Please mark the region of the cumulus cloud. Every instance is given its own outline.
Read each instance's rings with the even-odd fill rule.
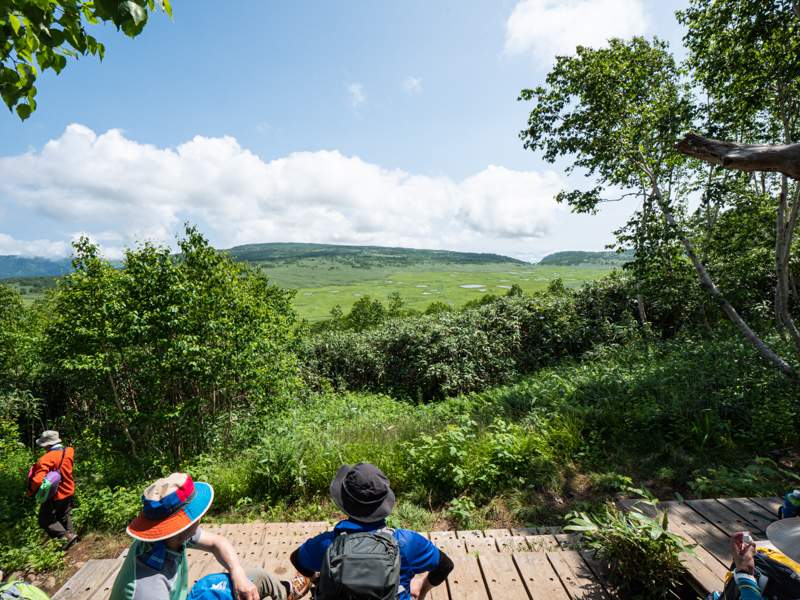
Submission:
[[[531,53],[539,64],[548,65],[556,55],[573,54],[577,45],[596,47],[604,45],[609,38],[616,37],[624,38],[645,33],[648,24],[642,0],[519,0],[507,22],[505,48],[508,54]]]
[[[411,76],[408,76],[403,81],[403,89],[408,93],[414,95],[420,95],[423,91],[422,80]]]
[[[0,233],[0,255],[12,255],[35,256],[49,258],[59,258],[69,255],[70,251],[70,244],[66,241],[55,241],[43,239],[31,240],[19,240],[7,234]]]
[[[352,82],[347,87],[351,104],[353,108],[357,108],[366,102],[366,93],[365,95],[363,84],[356,82]]]
[[[70,125],[60,137],[50,141],[39,151],[0,158],[0,196],[11,202],[9,211],[50,224],[66,238],[20,242],[7,231],[0,235],[0,252],[50,256],[68,254],[68,240],[84,232],[101,243],[107,255],[114,257],[139,240],[170,244],[184,221],[196,222],[217,247],[272,241],[290,241],[365,244],[454,249],[497,248],[498,241],[531,240],[547,234],[560,208],[552,199],[565,182],[554,171],[524,172],[493,165],[460,181],[388,169],[336,151],[297,152],[268,162],[239,145],[233,137],[210,138],[198,136],[172,149],[135,142],[116,129],[100,134],[80,125]]]

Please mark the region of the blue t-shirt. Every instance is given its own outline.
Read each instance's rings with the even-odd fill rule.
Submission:
[[[400,588],[398,596],[398,600],[410,600],[410,583],[414,575],[430,571],[438,566],[440,559],[440,552],[432,542],[417,532],[404,529],[395,529],[393,532],[398,544],[400,555]],[[385,522],[365,524],[345,520],[338,523],[332,531],[322,533],[304,542],[299,549],[297,556],[298,566],[307,571],[320,572],[326,550],[332,543],[337,533],[342,531],[349,532],[372,531],[386,527]]]

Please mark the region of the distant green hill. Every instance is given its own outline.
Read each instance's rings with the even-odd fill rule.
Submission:
[[[546,256],[537,264],[545,266],[568,266],[591,265],[599,265],[620,266],[633,260],[634,256],[633,251],[625,251],[620,253],[613,251],[600,251],[596,252],[584,251],[561,251]]]
[[[435,263],[453,265],[478,265],[497,264],[524,265],[528,263],[510,257],[494,254],[415,249],[388,247],[293,243],[264,243],[238,246],[224,251],[237,260],[254,263],[266,268],[277,266],[299,265],[310,266],[322,263],[353,268],[398,267],[423,266]],[[52,260],[38,257],[0,256],[0,279],[13,279],[33,277],[51,277],[63,275],[72,271],[70,259]]]
[[[267,243],[238,246],[226,251],[237,260],[263,264],[282,265],[311,260],[321,260],[348,264],[349,266],[367,268],[381,266],[390,266],[394,267],[416,265],[427,263],[472,264],[508,264],[525,265],[524,261],[496,254],[401,248],[393,247],[335,245],[327,244],[290,243]]]
[[[58,276],[68,273],[72,270],[71,259],[64,259],[54,260],[37,257],[25,257],[13,255],[0,255],[0,279],[27,277]]]

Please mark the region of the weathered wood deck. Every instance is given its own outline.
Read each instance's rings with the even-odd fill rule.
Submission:
[[[475,531],[436,531],[426,534],[454,560],[455,568],[445,584],[434,589],[428,597],[437,600],[595,600],[608,598],[601,566],[586,553],[576,550],[571,535],[558,533],[558,528],[477,530]],[[698,594],[719,588],[729,563],[728,538],[735,531],[749,529],[756,538],[763,537],[766,526],[773,520],[780,500],[772,498],[736,498],[713,500],[691,500],[684,503],[667,502],[662,505],[669,510],[671,529],[698,546],[695,555],[686,556],[685,561]],[[293,572],[288,556],[297,546],[308,538],[331,527],[325,522],[300,523],[254,523],[203,527],[224,535],[233,543],[245,566],[260,566],[280,577],[289,577]],[[107,598],[123,558],[90,561],[53,596],[53,600],[103,600]],[[189,553],[189,578],[192,583],[204,575],[222,570],[212,556],[192,549]]]

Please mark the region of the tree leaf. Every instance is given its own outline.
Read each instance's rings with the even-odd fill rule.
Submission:
[[[19,19],[16,15],[10,13],[9,20],[11,25],[14,33],[18,35],[21,28],[21,23]]]
[[[127,10],[132,18],[134,22],[137,27],[141,25],[147,21],[147,13],[146,9],[138,4],[132,0],[127,0],[125,3]]]
[[[32,107],[25,103],[16,105],[16,111],[18,115],[23,121],[29,118],[32,112]]]

